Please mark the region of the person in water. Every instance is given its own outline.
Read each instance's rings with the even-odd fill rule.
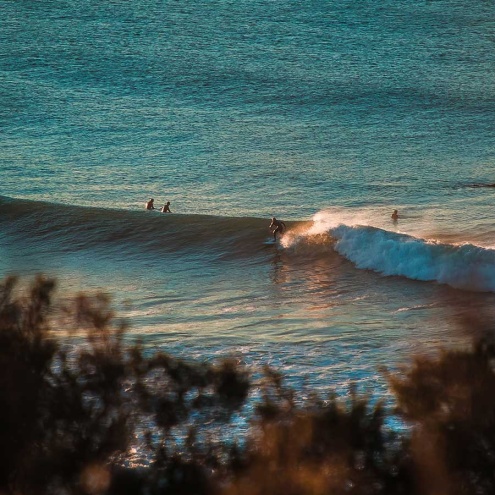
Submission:
[[[161,209],[160,211],[163,213],[171,213],[170,207],[170,201],[168,201]]]
[[[155,209],[154,204],[154,200],[153,198],[149,198],[151,199],[146,203],[145,208],[148,210],[153,210]]]
[[[274,241],[276,241],[277,232],[281,236],[284,232],[286,228],[286,226],[284,222],[273,217],[271,223],[269,227],[269,229],[275,227],[272,233],[273,233]]]
[[[391,216],[391,217],[393,221],[397,221],[399,217],[398,212],[398,210],[394,210],[392,215]]]

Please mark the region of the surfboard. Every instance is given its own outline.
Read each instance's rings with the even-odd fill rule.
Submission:
[[[264,242],[263,241],[263,245],[268,246],[277,246],[278,242],[272,239],[269,239]]]

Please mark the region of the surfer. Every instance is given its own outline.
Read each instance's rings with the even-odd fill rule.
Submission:
[[[398,214],[398,210],[394,210],[391,216],[391,217],[394,222],[398,220],[399,216]]]
[[[153,198],[149,198],[151,199],[146,203],[145,208],[148,210],[153,210],[155,209],[154,204],[154,200]]]
[[[160,212],[165,213],[171,213],[170,207],[170,201],[169,201],[161,208]]]
[[[286,226],[284,222],[273,217],[270,225],[269,228],[270,230],[272,227],[276,227],[274,228],[273,232],[274,241],[276,241],[276,236],[278,232],[280,236],[281,235],[283,234],[286,228]]]

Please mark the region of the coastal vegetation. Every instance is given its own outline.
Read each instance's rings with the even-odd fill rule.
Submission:
[[[395,399],[396,409],[390,410],[351,389],[346,397],[310,395],[303,401],[285,384],[283,374],[268,367],[254,374],[230,358],[213,364],[188,361],[163,353],[152,353],[127,337],[127,325],[113,314],[109,297],[80,295],[69,301],[55,298],[55,281],[39,275],[28,289],[20,290],[18,279],[9,277],[0,287],[0,493],[32,494],[123,495],[127,494],[304,495],[350,494],[365,495],[495,494],[495,348],[485,331],[467,350],[445,350],[436,356],[417,356],[399,375],[383,370]],[[241,435],[236,429],[236,418],[250,410],[249,430]],[[385,425],[390,418],[397,418],[404,427],[394,430]],[[247,401],[254,401],[254,406],[246,409]]]

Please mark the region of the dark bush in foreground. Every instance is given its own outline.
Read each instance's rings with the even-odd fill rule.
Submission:
[[[352,391],[346,401],[313,397],[302,405],[294,401],[295,392],[284,386],[281,374],[266,368],[263,382],[254,381],[241,366],[229,359],[214,365],[192,363],[164,354],[147,355],[138,345],[130,345],[124,340],[126,327],[115,319],[106,296],[80,297],[64,307],[64,319],[53,320],[53,281],[39,277],[22,297],[17,294],[16,279],[8,278],[0,288],[0,493],[39,494],[142,494],[289,495],[374,494],[454,495],[495,493],[495,396],[494,349],[485,343],[477,343],[472,350],[442,353],[437,359],[418,358],[400,377],[388,376],[397,401],[397,412],[410,427],[407,437],[385,431],[384,420],[388,414],[380,404],[373,405]],[[233,439],[231,417],[243,407],[253,386],[260,387],[262,398],[256,406],[250,431],[239,446]],[[83,342],[73,345],[62,331],[84,336]],[[146,462],[138,468],[131,467],[136,449]]]
[[[106,297],[100,295],[94,298],[79,296],[70,307],[65,307],[65,331],[85,330],[85,341],[74,349],[64,349],[56,333],[61,330],[51,327],[53,281],[39,277],[25,297],[14,297],[16,280],[10,277],[0,288],[0,455],[0,492],[17,491],[21,493],[104,493],[113,486],[121,486],[114,472],[126,480],[125,485],[146,486],[151,489],[180,480],[185,485],[189,477],[182,473],[191,473],[191,483],[205,491],[210,484],[207,474],[219,461],[207,441],[200,449],[192,440],[179,448],[174,445],[174,429],[184,427],[189,429],[189,438],[193,438],[196,429],[194,421],[228,421],[232,413],[243,404],[249,389],[248,376],[228,361],[215,366],[190,364],[162,354],[145,357],[139,346],[129,346],[124,343],[125,326],[115,322]],[[155,462],[145,478],[116,468],[124,462],[137,430],[143,439],[142,447]],[[144,421],[155,426],[152,431],[138,430]]]

